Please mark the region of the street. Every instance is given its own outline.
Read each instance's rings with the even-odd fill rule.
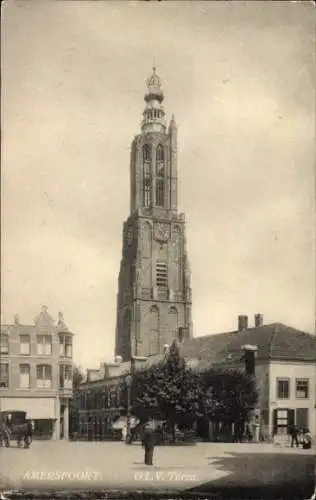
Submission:
[[[155,449],[154,458],[154,466],[143,465],[144,452],[139,444],[127,445],[120,442],[95,442],[35,441],[29,450],[13,448],[2,448],[0,457],[1,487],[25,489],[96,489],[158,490],[163,491],[188,490],[205,492],[232,489],[242,490],[269,488],[283,488],[290,489],[292,498],[300,498],[299,494],[310,492],[314,482],[315,452],[276,447],[270,444],[252,444],[200,443],[195,446],[160,446]],[[298,493],[293,496],[294,489]]]

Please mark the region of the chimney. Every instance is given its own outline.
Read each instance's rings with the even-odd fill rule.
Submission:
[[[248,330],[248,316],[246,315],[239,315],[238,318],[238,331]]]
[[[257,315],[256,313],[254,318],[255,322],[255,327],[261,327],[263,324],[263,315],[259,313]]]

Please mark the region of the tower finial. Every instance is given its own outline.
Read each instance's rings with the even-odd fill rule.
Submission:
[[[142,130],[146,130],[165,131],[166,127],[165,117],[165,113],[162,104],[164,97],[160,78],[156,72],[155,61],[152,69],[152,73],[150,77],[146,80],[147,90],[144,99],[146,103],[146,107],[143,113]]]

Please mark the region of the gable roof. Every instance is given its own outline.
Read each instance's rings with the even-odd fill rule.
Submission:
[[[241,331],[236,331],[204,336],[185,341],[181,344],[181,352],[187,358],[197,358],[201,360],[207,360],[209,364],[215,364],[225,362],[235,362],[239,361],[242,355],[242,346],[246,344],[257,345],[257,360],[286,360],[297,361],[316,362],[316,336],[310,334],[287,326],[281,323],[273,323],[265,325],[251,328]]]
[[[230,364],[235,365],[240,363],[243,352],[242,346],[248,344],[257,346],[257,361],[279,361],[316,362],[316,336],[287,326],[281,323],[273,323],[240,331],[234,331],[197,337],[189,340],[185,340],[179,345],[181,353],[185,358],[190,366],[199,370],[203,370],[211,365]],[[131,362],[127,361],[120,364],[109,377],[100,376],[94,380],[87,381],[81,385],[81,390],[110,384],[131,372]],[[148,357],[141,365],[145,369],[164,360],[165,354],[156,354]]]

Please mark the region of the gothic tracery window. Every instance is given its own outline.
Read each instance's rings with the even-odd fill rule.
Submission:
[[[151,160],[151,151],[150,147],[147,143],[146,145],[144,145],[142,150],[143,152],[143,206],[150,207],[152,203],[152,183]]]
[[[170,340],[174,340],[178,338],[178,312],[176,308],[175,307],[171,307],[169,310],[169,315],[168,313],[169,318],[168,320],[170,335]]]
[[[163,145],[159,144],[156,150],[156,206],[162,207],[164,206],[165,188],[165,158]]]

